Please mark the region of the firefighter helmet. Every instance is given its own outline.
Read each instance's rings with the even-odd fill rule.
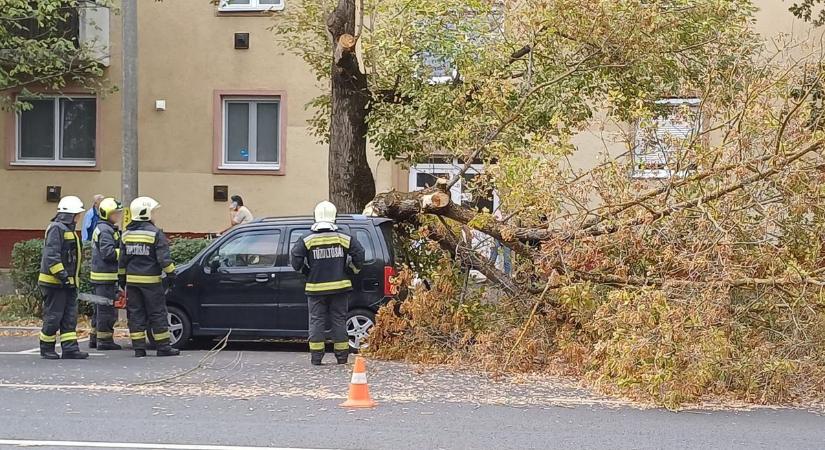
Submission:
[[[148,221],[152,220],[152,212],[161,206],[157,201],[150,197],[138,197],[131,202],[130,206],[131,220],[134,221]]]
[[[78,197],[74,196],[65,196],[59,201],[57,209],[58,213],[64,213],[77,214],[85,211],[82,201]]]
[[[102,220],[109,220],[111,214],[116,211],[123,209],[122,204],[118,201],[113,198],[109,197],[102,200],[98,208],[99,214]]]

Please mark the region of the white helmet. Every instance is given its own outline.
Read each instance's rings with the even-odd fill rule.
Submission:
[[[138,197],[133,200],[130,205],[131,221],[150,221],[152,218],[152,211],[161,206],[157,201],[149,197]]]
[[[337,210],[334,204],[328,201],[322,201],[316,205],[314,212],[315,226],[314,224],[313,229],[325,228],[334,230],[336,228],[334,224],[336,220]]]
[[[64,213],[77,214],[85,211],[82,201],[78,197],[74,196],[65,196],[59,201],[57,209],[58,213]]]

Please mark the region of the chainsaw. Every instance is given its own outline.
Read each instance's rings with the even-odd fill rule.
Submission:
[[[88,293],[78,293],[78,299],[92,304],[106,306],[113,306],[119,309],[125,309],[127,301],[126,291],[120,289],[115,300],[106,297]]]

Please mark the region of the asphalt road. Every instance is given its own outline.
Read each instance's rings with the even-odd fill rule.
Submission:
[[[311,367],[302,344],[236,343],[214,356],[205,348],[185,352],[180,358],[131,358],[131,351],[96,353],[87,361],[44,361],[33,351],[37,337],[0,337],[0,448],[125,448],[219,450],[257,448],[374,449],[530,449],[573,448],[577,449],[742,448],[824,449],[825,445],[825,418],[819,412],[783,409],[671,412],[659,409],[637,409],[617,400],[597,396],[564,379],[530,378],[494,380],[475,374],[377,361],[368,361],[370,388],[380,406],[370,410],[349,410],[338,407],[346,394],[352,365]]]

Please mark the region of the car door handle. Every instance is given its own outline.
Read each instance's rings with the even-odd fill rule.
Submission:
[[[260,283],[265,283],[269,281],[270,280],[270,276],[267,274],[257,274],[255,278],[256,281]]]

